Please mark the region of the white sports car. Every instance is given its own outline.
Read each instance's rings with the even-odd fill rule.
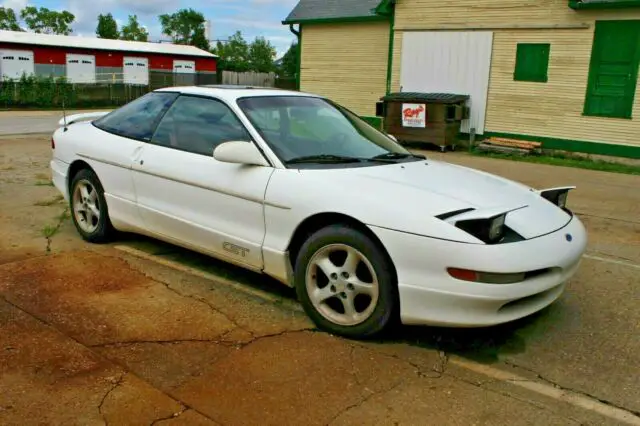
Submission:
[[[586,229],[565,205],[570,187],[537,190],[490,174],[412,154],[390,137],[370,126],[353,113],[323,97],[298,92],[242,87],[215,86],[168,88],[154,91],[112,112],[82,114],[65,118],[53,135],[51,168],[55,185],[70,203],[74,225],[85,240],[96,243],[108,241],[116,230],[144,234],[267,274],[295,289],[306,312],[319,328],[347,337],[361,338],[378,334],[397,318],[403,323],[460,327],[489,326],[525,317],[546,307],[562,294],[567,280],[575,273],[586,246]]]

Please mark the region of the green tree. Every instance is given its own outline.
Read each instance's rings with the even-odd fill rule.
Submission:
[[[244,72],[250,70],[249,57],[249,45],[243,37],[240,31],[238,31],[228,39],[226,43],[218,42],[214,52],[220,58],[218,62],[221,69],[238,72]]]
[[[118,39],[120,35],[118,30],[118,26],[112,14],[109,13],[105,15],[100,14],[98,18],[98,24],[96,30],[96,34],[99,38],[108,39]]]
[[[188,9],[182,9],[175,13],[171,14],[164,14],[159,16],[163,34],[170,36],[175,44],[183,44],[195,46],[204,50],[210,50],[209,42],[206,38],[205,33],[205,19],[203,14],[190,8]]]
[[[67,11],[60,12],[51,10],[45,7],[37,8],[33,6],[26,6],[21,12],[21,17],[25,22],[28,28],[37,33],[64,35],[70,35],[73,31],[70,25],[75,21],[75,16],[71,13]]]
[[[17,16],[12,8],[0,7],[0,30],[18,31],[22,31],[22,30],[18,22]]]
[[[148,31],[139,24],[137,17],[137,15],[129,15],[127,25],[123,26],[121,32],[121,37],[119,37],[123,40],[134,41],[147,42],[149,37]]]
[[[275,67],[273,62],[274,62],[276,51],[275,47],[267,40],[263,37],[256,37],[249,47],[249,59],[250,69],[255,72],[268,73],[274,71]]]
[[[298,46],[297,42],[294,42],[282,58],[282,62],[280,71],[283,76],[290,77],[295,77],[298,71]]]

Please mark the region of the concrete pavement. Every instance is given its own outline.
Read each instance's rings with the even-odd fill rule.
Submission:
[[[110,246],[91,246],[79,240],[54,189],[47,185],[48,137],[0,140],[0,424],[179,424],[422,425],[426,424],[495,425],[640,424],[637,372],[640,368],[640,320],[637,304],[640,269],[639,177],[444,154],[447,159],[502,174],[538,186],[572,183],[579,187],[569,200],[582,216],[590,232],[589,255],[562,299],[548,310],[525,320],[492,329],[454,330],[420,327],[400,328],[381,342],[346,341],[317,331],[294,305],[291,292],[267,279],[169,245],[131,235],[116,243],[141,250],[150,256],[134,256]],[[204,273],[209,273],[240,283],[233,287]],[[258,295],[266,290],[271,296],[268,301]],[[251,288],[251,292],[239,291],[237,286]]]
[[[58,123],[63,117],[63,111],[0,111],[0,135],[48,134],[52,133],[58,127]],[[67,115],[86,112],[99,111],[97,110],[67,110]]]

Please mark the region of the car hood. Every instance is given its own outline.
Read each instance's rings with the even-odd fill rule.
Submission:
[[[507,179],[474,169],[439,161],[429,160],[390,165],[334,170],[341,175],[339,182],[355,187],[362,197],[373,196],[387,204],[395,205],[397,209],[419,209],[426,214],[434,216],[462,209],[490,210],[503,208],[507,210],[518,209],[507,214],[506,225],[527,239],[553,232],[565,226],[571,219],[570,215],[542,197],[530,187]],[[371,192],[364,194],[365,190],[370,188]]]

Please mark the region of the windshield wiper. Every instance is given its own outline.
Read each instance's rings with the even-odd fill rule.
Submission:
[[[426,156],[418,154],[393,152],[389,152],[383,154],[377,155],[371,158],[371,160],[383,160],[387,159],[389,160],[400,159],[411,158],[426,159]]]
[[[286,164],[313,163],[353,163],[367,161],[369,159],[353,157],[336,155],[326,154],[322,154],[318,155],[313,155],[298,157],[285,161]]]

